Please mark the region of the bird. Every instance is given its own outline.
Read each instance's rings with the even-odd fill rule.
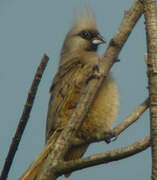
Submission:
[[[48,111],[46,125],[46,144],[50,138],[56,130],[60,130],[57,135],[53,137],[56,141],[62,131],[66,125],[72,114],[75,110],[78,100],[80,96],[81,90],[86,83],[90,75],[95,69],[98,70],[99,64],[101,60],[98,54],[97,55],[98,46],[105,43],[105,39],[101,35],[99,31],[96,23],[96,19],[92,11],[88,9],[84,9],[81,13],[77,14],[72,25],[66,35],[61,49],[59,65],[58,70],[53,80],[50,90],[50,98],[48,106]],[[96,95],[87,115],[85,117],[81,126],[77,132],[76,137],[82,140],[85,140],[91,137],[96,137],[101,136],[104,132],[110,130],[112,125],[116,118],[118,112],[119,102],[119,94],[117,85],[111,73],[106,77],[105,76],[103,82]],[[87,149],[89,145],[88,144],[77,147],[71,147],[66,154],[63,161],[75,160],[81,158]],[[65,174],[64,177],[69,177],[70,174]]]

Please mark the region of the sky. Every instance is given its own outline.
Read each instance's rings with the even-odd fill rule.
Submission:
[[[69,0],[65,1],[57,0],[13,0],[1,0],[0,3],[0,75],[1,88],[0,99],[0,112],[1,116],[0,137],[1,148],[0,149],[0,170],[1,170],[11,142],[24,107],[28,91],[32,82],[36,70],[44,53],[47,53],[50,59],[39,87],[33,108],[31,113],[30,118],[24,133],[7,180],[14,180],[18,179],[44,147],[45,132],[45,128],[48,105],[49,97],[49,88],[53,78],[57,70],[60,50],[65,36],[72,22],[75,12],[80,10],[85,5],[90,7],[95,14],[98,26],[102,35],[103,35],[108,43],[121,23],[124,15],[125,11],[129,9],[134,1],[132,0],[96,0],[91,0],[85,1],[77,0]],[[142,102],[148,96],[147,87],[147,83],[146,68],[144,60],[144,53],[146,53],[146,42],[144,20],[142,16],[130,36],[119,56],[120,62],[115,64],[111,70],[119,88],[120,96],[120,110],[113,128],[118,124]],[[150,178],[151,174],[151,153],[149,149],[141,153],[126,159],[90,168],[75,172],[70,176],[69,180],[89,179],[94,180],[97,178],[110,180],[117,179],[126,180],[139,179],[146,180]],[[85,155],[86,156],[127,146],[144,137],[149,135],[149,112],[146,111],[139,120],[119,136],[117,140],[107,145],[104,142],[92,144]],[[99,48],[99,55],[101,56],[107,47],[107,43]],[[60,180],[65,179],[61,175]]]

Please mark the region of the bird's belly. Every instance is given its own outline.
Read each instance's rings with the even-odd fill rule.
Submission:
[[[119,99],[117,86],[112,78],[110,76],[106,79],[105,79],[100,89],[97,94],[92,106],[88,114],[84,120],[82,125],[79,131],[78,132],[77,136],[81,138],[89,138],[93,136],[99,136],[105,131],[109,130],[111,127],[116,117],[118,111]]]

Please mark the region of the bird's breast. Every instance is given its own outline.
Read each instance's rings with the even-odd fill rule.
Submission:
[[[78,136],[80,137],[87,138],[85,137],[99,136],[105,131],[109,130],[111,127],[117,115],[119,102],[119,98],[117,86],[116,84],[110,75],[103,81],[102,85],[97,94],[94,101],[88,114],[84,120],[79,132],[78,131]]]

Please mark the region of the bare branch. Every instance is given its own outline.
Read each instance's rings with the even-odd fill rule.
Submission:
[[[67,162],[59,161],[55,168],[57,175],[58,176],[59,176],[66,173],[70,173],[74,171],[79,170],[97,165],[103,164],[119,160],[129,157],[145,150],[150,146],[150,137],[147,137],[127,147],[116,150],[111,151],[90,156],[85,158],[81,158],[77,160],[72,160]]]
[[[28,95],[25,106],[17,128],[16,132],[14,136],[11,144],[9,150],[8,154],[6,158],[5,162],[1,175],[0,180],[4,180],[7,179],[8,174],[13,160],[19,144],[23,133],[26,125],[29,118],[30,114],[34,101],[38,87],[39,84],[44,71],[46,66],[49,59],[47,55],[45,54],[42,59],[40,64],[37,70],[33,81],[30,89]]]
[[[149,100],[148,98],[142,103],[126,118],[117,126],[112,130],[108,132],[104,132],[104,134],[103,134],[99,137],[93,137],[92,139],[88,139],[85,141],[82,140],[77,138],[73,139],[73,146],[78,146],[86,144],[94,143],[95,142],[102,141],[110,139],[114,137],[116,137],[120,134],[138,119],[145,111],[149,106]]]
[[[152,180],[157,180],[157,134],[157,16],[156,1],[154,0],[144,0],[144,13],[145,19],[147,40],[147,44],[148,62],[147,61],[148,69],[148,79],[149,83],[148,88],[149,86],[150,104],[150,120],[151,128],[152,148]]]
[[[137,120],[145,111],[149,106],[149,98],[147,98],[144,102],[133,111],[126,119],[115,128],[113,130],[114,137],[118,136],[121,132],[122,132]]]
[[[76,132],[80,126],[84,118],[88,111],[97,91],[101,85],[102,82],[105,74],[106,76],[110,69],[117,58],[120,51],[127,39],[133,28],[143,12],[143,6],[139,0],[136,0],[132,7],[131,8],[126,14],[120,27],[111,41],[109,46],[104,55],[102,59],[102,62],[100,68],[101,70],[99,76],[95,79],[91,80],[83,89],[77,105],[76,109],[69,120],[67,125],[57,140],[57,141],[54,146],[53,150],[49,155],[43,166],[42,171],[41,169],[39,176],[36,178],[39,180],[52,180],[56,179],[54,175],[54,168],[56,165],[57,161],[63,159],[64,156],[68,150],[70,146],[71,138],[75,136]]]
[[[110,132],[108,134],[107,132],[100,137],[93,137],[93,139],[88,139],[85,141],[84,141],[80,139],[76,138],[72,140],[72,145],[75,146],[79,146],[85,144],[89,144],[94,142],[103,141],[110,138],[115,137],[117,136],[138,119],[142,114],[148,107],[148,99],[147,99],[139,106],[125,119],[116,127]],[[20,180],[24,180],[28,179],[30,180],[35,178],[36,174],[36,168],[40,169],[40,168],[47,157],[48,154],[51,150],[53,146],[54,142],[53,139],[54,141],[55,132],[52,137],[51,137],[49,141],[42,151],[37,157],[35,160],[28,169],[23,175],[20,179]]]

